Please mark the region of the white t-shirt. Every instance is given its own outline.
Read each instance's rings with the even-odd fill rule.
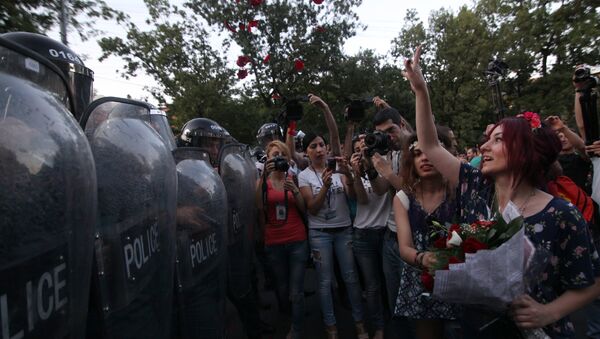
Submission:
[[[356,216],[354,222],[354,227],[361,229],[373,228],[377,228],[385,226],[389,215],[389,210],[391,206],[388,201],[390,199],[388,194],[381,195],[376,194],[373,190],[369,180],[364,178],[360,178],[367,194],[368,200],[368,204],[363,204],[357,203],[357,207]],[[359,178],[355,178],[356,181]]]
[[[592,194],[591,196],[596,203],[600,204],[600,157],[594,157],[591,159],[593,166],[593,171],[592,190]]]
[[[351,225],[350,213],[340,173],[334,173],[332,176],[332,184],[321,208],[316,216],[307,212],[309,228],[331,228],[349,226]],[[310,187],[314,198],[319,193],[323,184],[321,176],[322,172],[317,172],[310,166],[299,174],[298,179],[299,187]]]
[[[392,151],[392,167],[393,173],[398,174],[400,170],[401,151]],[[390,207],[390,213],[389,213],[386,225],[392,232],[396,232],[396,226],[393,208]],[[388,203],[392,206],[392,198],[394,197],[387,193],[383,194],[388,198]]]

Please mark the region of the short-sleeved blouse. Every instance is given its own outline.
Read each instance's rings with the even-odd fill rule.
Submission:
[[[600,259],[591,239],[589,229],[580,212],[571,203],[559,198],[553,198],[542,211],[524,219],[525,232],[537,249],[541,249],[549,255],[549,262],[538,283],[531,287],[529,294],[540,303],[546,304],[554,300],[567,290],[585,288],[595,283],[594,277],[600,276]],[[459,183],[457,194],[459,198],[459,211],[461,222],[472,222],[478,219],[488,219],[491,185],[482,176],[481,171],[463,163],[460,170]],[[551,337],[567,337],[574,336],[574,328],[568,316],[556,322],[545,327],[544,331]]]

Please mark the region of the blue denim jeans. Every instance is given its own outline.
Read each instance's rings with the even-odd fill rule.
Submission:
[[[371,325],[377,330],[384,330],[384,319],[382,293],[382,259],[383,239],[385,228],[377,228],[361,229],[355,228],[353,236],[353,247],[354,255],[365,284],[367,313]]]
[[[414,322],[404,317],[395,317],[394,314],[397,296],[399,292],[401,273],[406,264],[400,256],[396,233],[392,232],[387,228],[384,235],[382,255],[383,259],[383,270],[385,278],[388,303],[389,309],[392,315],[391,324],[395,333],[403,338],[415,338],[415,331]]]
[[[343,279],[346,285],[350,302],[352,309],[352,314],[354,321],[363,321],[363,311],[361,301],[361,291],[355,266],[352,245],[352,227],[348,226],[342,230],[328,231],[322,231],[314,229],[309,229],[309,236],[311,248],[311,254],[316,268],[321,309],[323,316],[325,325],[330,326],[336,324],[333,303],[332,289],[334,250],[339,263]]]
[[[304,325],[304,277],[308,253],[307,240],[303,241],[266,246],[265,250],[268,262],[271,267],[275,279],[276,291],[280,300],[290,300],[292,307],[292,326],[291,330],[292,338],[301,338]]]

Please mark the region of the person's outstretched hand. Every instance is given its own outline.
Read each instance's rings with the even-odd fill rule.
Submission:
[[[405,69],[402,73],[405,78],[410,81],[411,87],[414,92],[427,90],[427,86],[420,67],[420,59],[422,48],[420,44],[416,49],[414,55],[412,59],[407,59],[404,63]]]
[[[319,97],[313,94],[308,94],[308,96],[310,104],[314,105],[322,109],[327,109],[328,107],[328,105]]]

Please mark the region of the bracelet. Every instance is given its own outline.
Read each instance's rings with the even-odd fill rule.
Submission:
[[[414,265],[417,266],[418,266],[418,257],[425,252],[421,251],[417,251],[415,255],[415,257],[413,261]]]
[[[417,258],[418,264],[421,267],[423,267],[423,261],[425,254],[425,252],[421,252],[420,256]]]

